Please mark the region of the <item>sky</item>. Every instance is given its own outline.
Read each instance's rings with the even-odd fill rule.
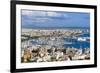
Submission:
[[[85,13],[82,12],[68,12],[54,11],[41,11],[27,10],[21,10],[21,18],[22,28],[54,28],[52,27],[57,28],[61,28],[65,27],[63,28],[70,27],[90,27],[90,14],[88,13],[83,12]]]

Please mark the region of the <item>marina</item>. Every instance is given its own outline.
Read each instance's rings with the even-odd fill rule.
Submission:
[[[62,12],[56,11],[41,11],[35,10],[37,11],[27,10],[22,10],[21,14],[22,19],[21,30],[21,62],[24,63],[43,62],[66,61],[67,63],[67,61],[90,60],[90,14],[85,12],[68,12],[60,11]]]
[[[90,43],[89,39],[90,41],[89,29],[85,30],[87,29],[72,29],[74,30],[70,29],[57,29],[49,30],[51,29],[47,30],[43,29],[42,30],[38,29],[37,30],[35,29],[22,29],[22,45],[21,44],[22,52],[22,62],[49,62],[58,61],[77,60],[89,60],[90,58]],[[28,56],[29,54],[29,59],[25,56]],[[26,53],[27,55],[24,54]],[[24,33],[23,31],[24,30]]]

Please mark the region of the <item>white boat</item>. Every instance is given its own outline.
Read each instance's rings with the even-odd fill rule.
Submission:
[[[82,38],[80,37],[76,40],[81,41],[86,41],[86,38]]]

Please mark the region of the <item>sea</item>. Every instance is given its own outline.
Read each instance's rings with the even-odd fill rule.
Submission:
[[[71,44],[66,44],[62,45],[67,48],[68,47],[73,48],[71,47],[75,48],[80,49],[90,48],[90,40],[84,40],[86,41],[80,40],[78,40],[79,37],[82,38],[86,37],[90,37],[90,34],[88,33],[84,34],[83,34],[77,37],[76,39],[70,38],[71,39],[66,38],[65,41],[65,43],[68,42],[71,42]],[[68,41],[68,40],[69,40],[70,41]]]

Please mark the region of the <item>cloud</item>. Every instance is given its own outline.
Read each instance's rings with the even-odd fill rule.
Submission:
[[[32,15],[33,11],[27,10],[22,10],[21,13],[23,15]]]
[[[23,15],[22,19],[25,21],[30,22],[44,22],[53,21],[55,19],[60,19],[60,20],[64,18],[65,18],[65,14],[63,13],[50,11],[40,11],[26,10],[22,10],[22,17]]]
[[[42,11],[38,11],[26,10],[22,10],[22,15],[31,16],[46,16],[46,13]]]
[[[61,17],[66,15],[64,14],[59,12],[47,11],[38,11],[26,10],[22,10],[22,15],[30,16],[34,16],[37,17],[35,16],[39,17],[37,16],[46,17]]]
[[[52,17],[62,17],[63,15],[63,14],[55,12],[47,12],[47,16]]]
[[[30,19],[24,19],[21,21],[29,23],[38,22],[46,22],[51,20],[47,18],[34,18]]]

